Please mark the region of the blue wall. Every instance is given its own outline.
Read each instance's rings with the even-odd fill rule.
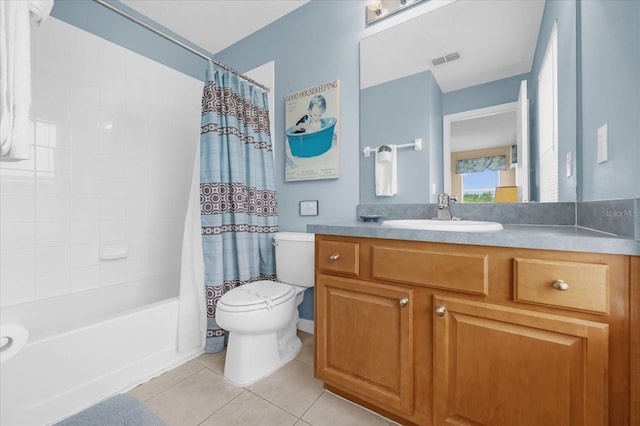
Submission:
[[[308,223],[324,223],[354,219],[359,197],[359,41],[365,28],[364,17],[364,3],[359,1],[312,1],[219,53],[215,58],[240,71],[249,70],[269,61],[275,61],[275,113],[276,187],[278,194],[279,222],[282,231],[305,231]],[[340,177],[336,179],[292,182],[285,182],[284,164],[285,154],[285,98],[287,94],[336,79],[340,80]],[[299,217],[299,200],[319,200],[319,217]]]
[[[529,78],[529,74],[527,73],[475,86],[455,91],[449,92],[443,95],[443,115],[447,115],[475,109],[517,101],[521,81]]]
[[[360,203],[425,203],[430,201],[429,193],[430,169],[430,146],[436,144],[441,146],[442,135],[441,110],[442,95],[430,70],[367,88],[360,91],[360,152],[366,146],[375,147],[385,144],[399,144],[410,143],[416,138],[423,138],[423,148],[420,152],[409,148],[398,150],[398,193],[391,197],[380,197],[375,195],[375,153],[368,157],[360,156]],[[431,132],[433,115],[440,125],[440,132]],[[390,99],[403,99],[402,103],[388,101]]]
[[[427,71],[360,90],[360,107],[361,123],[360,134],[361,138],[360,151],[366,146],[374,147],[384,143],[407,143],[417,137],[423,138],[423,151],[416,152],[406,148],[398,152],[398,194],[392,197],[375,197],[374,172],[374,156],[367,158],[361,158],[360,189],[360,203],[416,203],[435,202],[430,184],[436,183],[436,194],[443,191],[442,137],[443,139],[442,116],[459,112],[517,101],[521,81],[530,78],[528,73],[443,94],[431,72]],[[403,104],[389,103],[388,99],[403,99]],[[388,123],[405,123],[401,126],[394,125],[390,127]]]
[[[582,153],[581,200],[588,201],[627,198],[640,198],[640,1],[589,0],[581,2],[581,33],[582,119]],[[609,136],[609,158],[607,162],[597,164],[597,128],[608,122]]]

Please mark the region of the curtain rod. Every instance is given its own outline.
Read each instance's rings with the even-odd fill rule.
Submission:
[[[107,8],[129,20],[147,29],[169,41],[181,47],[202,58],[207,60],[247,81],[256,85],[268,92],[271,90],[269,88],[244,75],[232,68],[215,60],[211,57],[200,52],[180,41],[172,37],[158,29],[150,25],[135,17],[103,0],[92,0],[95,2]]]

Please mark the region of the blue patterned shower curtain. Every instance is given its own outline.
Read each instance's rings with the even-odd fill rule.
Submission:
[[[227,333],[217,325],[215,318],[217,302],[223,294],[236,287],[256,280],[275,279],[275,260],[272,236],[278,230],[277,217],[277,200],[274,177],[274,165],[269,122],[267,93],[258,87],[243,80],[234,74],[210,64],[207,73],[207,81],[203,90],[200,147],[200,200],[207,312],[207,326],[205,351],[211,353],[223,350]]]

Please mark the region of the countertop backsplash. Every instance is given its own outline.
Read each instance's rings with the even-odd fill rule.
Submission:
[[[583,202],[577,203],[577,209],[576,222],[577,226],[588,228],[610,233],[632,239],[640,240],[640,199],[625,199],[621,200],[612,200]]]

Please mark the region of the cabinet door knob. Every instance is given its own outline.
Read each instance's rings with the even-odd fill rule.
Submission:
[[[554,281],[553,280],[552,287],[560,291],[566,291],[569,289],[569,285],[564,281],[559,279]]]
[[[336,253],[332,254],[329,257],[330,260],[335,261],[339,259],[340,258],[340,254]]]
[[[437,308],[436,306],[435,312],[438,317],[442,317],[445,315],[446,311],[446,307],[444,306],[438,306]]]
[[[409,299],[407,298],[402,298],[399,300],[399,304],[401,308],[403,308],[407,306],[409,302]]]

